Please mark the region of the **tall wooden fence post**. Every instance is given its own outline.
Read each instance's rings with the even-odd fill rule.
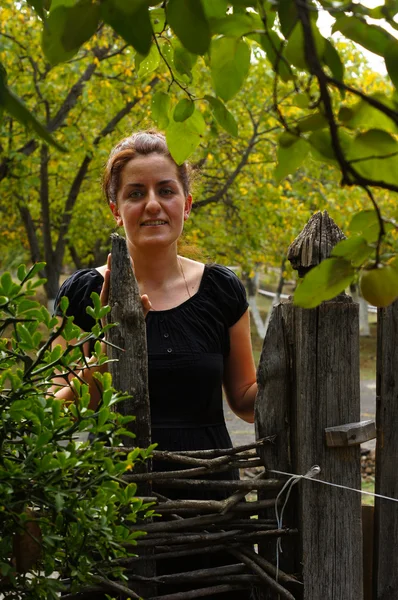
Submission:
[[[116,405],[121,414],[136,416],[136,420],[126,425],[136,436],[134,440],[127,437],[125,444],[146,448],[151,444],[151,428],[148,380],[146,330],[139,289],[131,265],[125,239],[113,233],[112,238],[112,260],[109,299],[111,310],[108,316],[108,321],[119,325],[110,329],[107,336],[112,345],[108,347],[109,359],[117,359],[109,364],[109,370],[112,375],[113,385],[118,390],[129,393],[132,397]],[[156,576],[155,562],[151,559],[148,551],[148,560],[138,563],[134,574],[149,578]],[[151,583],[134,583],[132,587],[142,598],[156,596],[156,585]],[[139,493],[144,496],[151,496],[151,482],[139,483]],[[139,467],[141,473],[151,471],[151,461],[148,460]]]
[[[256,403],[256,430],[259,437],[276,434],[275,444],[263,446],[262,453],[266,468],[304,475],[315,464],[320,466],[320,479],[358,489],[361,484],[359,445],[349,445],[353,440],[342,439],[332,431],[330,440],[337,446],[329,447],[326,442],[326,429],[360,421],[359,350],[359,323],[358,306],[344,293],[336,298],[310,310],[298,308],[290,301],[275,307],[266,338],[259,368],[259,391]],[[303,600],[362,600],[362,555],[361,498],[359,494],[303,479],[298,485],[294,506],[289,499],[286,526],[297,526],[300,533],[300,550],[298,563],[302,562]],[[289,250],[289,258],[300,276],[329,256],[334,245],[344,236],[326,212],[314,215]]]
[[[398,299],[390,307],[379,309],[378,315],[376,415],[377,436],[376,455],[376,479],[375,492],[389,497],[398,498]],[[374,539],[374,600],[396,600],[398,596],[398,555],[396,546],[398,538],[398,504],[387,500],[376,498],[375,504]]]

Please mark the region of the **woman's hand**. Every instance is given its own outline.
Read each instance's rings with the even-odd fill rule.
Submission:
[[[101,305],[104,306],[108,304],[109,294],[110,281],[111,267],[111,254],[108,255],[107,264],[105,270],[103,274],[104,280],[100,295]],[[141,297],[142,306],[144,314],[144,319],[148,313],[152,308],[151,303],[147,294],[143,294]],[[131,258],[132,267],[134,271],[134,264]]]

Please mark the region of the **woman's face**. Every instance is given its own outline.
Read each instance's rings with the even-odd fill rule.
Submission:
[[[188,217],[193,199],[190,195],[186,197],[178,175],[177,167],[170,158],[154,153],[146,156],[139,156],[129,161],[121,172],[119,188],[117,194],[117,206],[111,202],[111,208],[118,225],[124,227],[128,243],[131,248],[140,249],[159,246],[163,247],[171,245],[177,241],[182,232],[184,222]]]

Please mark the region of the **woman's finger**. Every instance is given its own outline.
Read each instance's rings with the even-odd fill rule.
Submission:
[[[141,296],[142,305],[144,313],[144,318],[152,308],[152,305],[150,301],[148,296],[145,294]]]
[[[110,277],[111,269],[110,271],[111,265],[111,254],[109,254],[108,257],[107,262],[107,266],[104,272],[104,280],[101,291],[100,295],[101,305],[104,306],[108,304],[109,295]]]

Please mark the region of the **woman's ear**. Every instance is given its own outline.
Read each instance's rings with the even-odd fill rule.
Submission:
[[[117,204],[111,201],[109,204],[114,217],[116,222],[119,227],[122,226],[123,226],[123,221],[121,216],[118,210]]]
[[[186,198],[185,202],[184,211],[184,220],[187,220],[191,211],[192,203],[192,196],[189,194]]]

